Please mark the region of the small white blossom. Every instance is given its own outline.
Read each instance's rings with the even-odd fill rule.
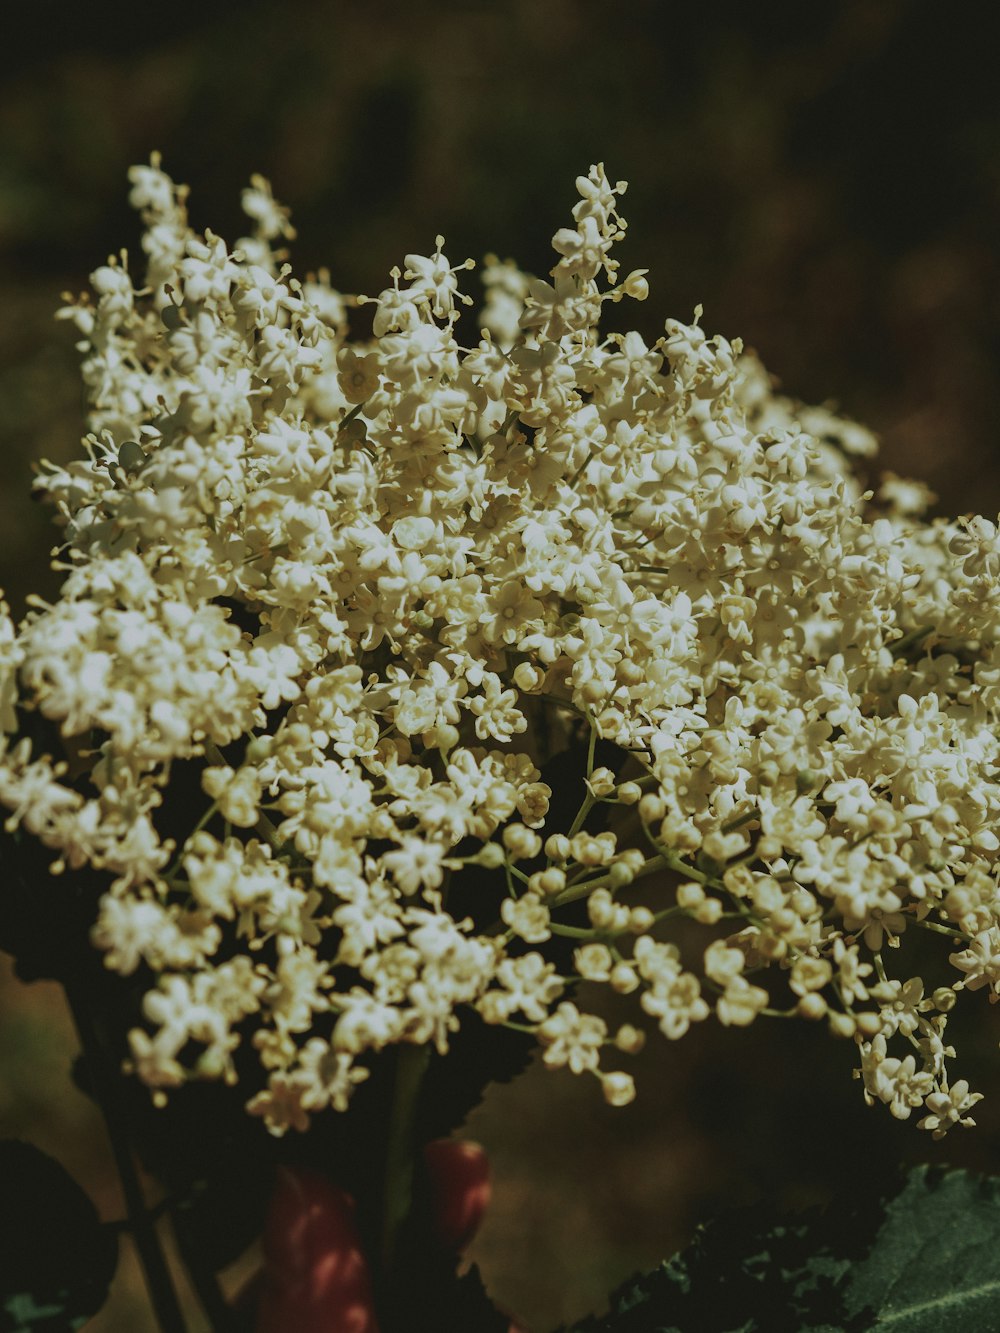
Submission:
[[[598,1016],[582,1014],[572,1002],[562,1001],[556,1010],[539,1028],[539,1036],[543,1046],[543,1061],[548,1068],[568,1067],[572,1073],[597,1070],[600,1050],[607,1037],[606,1023]]]

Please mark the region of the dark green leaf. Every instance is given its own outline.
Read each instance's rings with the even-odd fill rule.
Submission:
[[[877,1310],[876,1328],[891,1327],[895,1333],[977,1333],[1000,1328],[1000,1179],[974,1176],[964,1171],[914,1170],[900,1194],[889,1202],[872,1253],[849,1273],[845,1303],[849,1311]]]
[[[780,1222],[759,1208],[735,1212],[699,1230],[688,1249],[651,1273],[629,1280],[615,1293],[609,1314],[579,1322],[572,1333],[850,1333],[884,1329],[896,1333],[994,1333],[1000,1326],[1000,1180],[923,1167],[914,1169],[895,1192],[884,1198],[836,1200],[829,1208]]]
[[[0,1333],[55,1333],[80,1328],[103,1303],[116,1267],[118,1244],[114,1231],[102,1224],[90,1199],[60,1164],[30,1144],[12,1140],[0,1141],[0,1193],[5,1222],[5,1241],[0,1247]]]

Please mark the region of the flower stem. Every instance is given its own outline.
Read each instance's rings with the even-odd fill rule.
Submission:
[[[129,1142],[128,1126],[89,1007],[79,985],[68,981],[65,988],[69,1005],[92,1080],[96,1099],[102,1112],[121,1184],[129,1225],[139,1256],[150,1298],[161,1333],[186,1333],[186,1325],[168,1266],[160,1245],[154,1221],[147,1208]]]
[[[430,1046],[403,1044],[398,1049],[394,1093],[386,1149],[381,1247],[382,1281],[391,1282],[393,1271],[397,1264],[397,1249],[401,1231],[409,1217],[414,1195],[416,1113],[422,1081],[430,1060]]]

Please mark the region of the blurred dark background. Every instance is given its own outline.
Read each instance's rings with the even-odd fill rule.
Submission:
[[[91,270],[123,245],[136,252],[139,228],[126,206],[126,168],[158,148],[171,175],[190,185],[192,221],[234,239],[242,227],[238,193],[253,171],[265,174],[294,213],[296,271],[327,265],[341,290],[376,292],[406,251],[429,252],[441,231],[453,261],[494,251],[540,273],[552,265],[547,241],[574,204],[573,178],[596,160],[632,184],[623,206],[631,231],[619,257],[650,270],[650,301],[629,311],[647,337],[703,302],[706,326],[754,346],[788,392],[811,402],[832,400],[882,436],[882,466],[929,482],[945,514],[1000,509],[1000,301],[1000,113],[996,34],[982,26],[983,7],[942,8],[922,0],[684,4],[671,0],[481,0],[391,3],[174,1],[170,6],[74,6],[37,0],[7,14],[0,66],[0,435],[6,464],[0,496],[0,580],[19,611],[29,590],[52,591],[47,515],[25,501],[34,458],[67,459],[79,446],[82,402],[70,329],[51,320],[62,291],[81,291]],[[787,1203],[808,1203],[905,1155],[969,1159],[1000,1170],[1000,1086],[980,1109],[981,1130],[942,1150],[862,1104],[849,1050],[783,1027],[780,1033],[705,1033],[646,1055],[637,1106],[607,1113],[587,1081],[540,1075],[501,1092],[474,1125],[497,1161],[497,1206],[478,1251],[497,1292],[542,1329],[599,1305],[610,1282],[674,1249],[719,1203],[772,1195]],[[110,1213],[116,1206],[98,1126],[79,1097],[56,1098],[71,1037],[54,993],[5,986],[0,1017],[0,1133],[28,1133],[67,1156]],[[93,1329],[145,1331],[135,1294],[125,1281]],[[998,1034],[982,1004],[974,1007],[985,1085]]]

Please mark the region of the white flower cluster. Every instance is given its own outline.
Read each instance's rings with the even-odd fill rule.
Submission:
[[[184,195],[154,160],[131,171],[133,205],[143,214],[146,270],[138,289],[124,253],[93,274],[94,294],[61,312],[77,326],[92,414],[85,457],[39,478],[64,527],[62,594],[52,606],[36,602],[19,628],[0,617],[0,799],[18,823],[56,851],[55,868],[94,866],[109,876],[93,939],[117,972],[151,971],[144,1028],[131,1033],[131,1064],[158,1095],[190,1078],[234,1078],[237,1046],[255,1049],[263,1072],[248,1104],[278,1134],[327,1106],[343,1109],[373,1053],[396,1043],[430,1043],[444,1053],[465,1012],[537,1033],[546,1065],[596,1073],[613,1105],[631,1100],[631,1076],[601,1062],[642,1046],[644,1013],[672,1041],[709,1016],[742,1027],[761,1014],[797,1015],[857,1041],[866,1096],[942,1135],[979,1097],[947,1076],[946,1017],[963,989],[1000,996],[1000,535],[991,521],[923,521],[926,491],[890,477],[878,495],[862,491],[852,469],[875,445],[860,427],[776,396],[758,363],[740,345],[671,319],[659,340],[598,332],[603,303],[648,295],[644,270],[620,279],[611,248],[624,232],[619,196],[600,166],[578,180],[574,222],[553,237],[558,259],[546,283],[490,259],[480,339],[461,346],[459,273],[442,251],[409,256],[377,299],[344,299],[321,277],[298,282],[274,247],[293,233],[262,179],[243,195],[254,233],[235,246],[189,229]],[[542,762],[579,734],[590,742],[586,800],[571,824],[551,828]],[[493,922],[454,918],[447,895],[472,865],[492,871],[507,890]],[[16,735],[16,707],[36,709],[59,726],[84,781]],[[199,773],[202,817],[180,843],[161,832],[164,791]],[[580,980],[636,997],[636,1022],[617,1029],[584,1008]],[[900,942],[934,978],[886,975]],[[348,341],[348,313],[372,305],[372,335]],[[598,766],[596,741],[613,742],[622,764]],[[588,816],[606,806],[605,832]]]

